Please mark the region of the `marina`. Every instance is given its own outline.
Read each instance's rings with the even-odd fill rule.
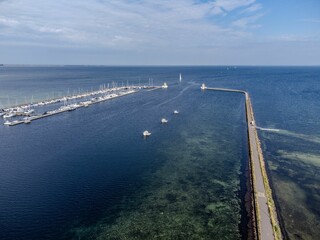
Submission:
[[[169,87],[165,82],[162,86],[148,86],[138,87],[134,86],[128,87],[123,87],[103,88],[99,90],[71,96],[65,96],[60,98],[17,106],[9,108],[2,109],[1,115],[3,116],[5,126],[15,126],[21,124],[30,124],[32,121],[56,115],[61,113],[73,111],[79,108],[88,107],[93,104],[100,103],[105,101],[135,93],[139,91],[149,91]],[[256,233],[257,239],[276,239],[273,229],[274,224],[273,216],[270,214],[272,210],[267,201],[268,196],[267,189],[270,189],[270,186],[266,186],[264,179],[267,177],[263,174],[262,166],[264,165],[256,131],[255,121],[253,116],[253,112],[249,95],[246,91],[222,88],[210,88],[203,84],[200,87],[202,91],[209,90],[240,93],[245,95],[246,101],[246,112],[248,129],[250,157],[252,162],[252,183],[253,207],[254,211],[253,221],[256,226]],[[40,108],[44,109],[49,106],[53,106],[53,109],[48,110],[41,113],[34,108]],[[143,133],[144,138],[150,137],[151,133],[147,129]],[[161,124],[167,124],[168,120],[165,118],[161,118]],[[174,110],[172,114],[179,114],[178,110]],[[260,214],[264,212],[264,216]]]
[[[56,115],[61,113],[68,112],[78,109],[78,108],[89,107],[90,105],[99,103],[116,98],[124,96],[135,93],[142,90],[154,90],[162,88],[158,86],[148,86],[133,86],[106,88],[104,87],[98,91],[94,91],[76,95],[69,96],[65,96],[61,98],[53,99],[46,101],[44,101],[6,108],[1,109],[0,113],[4,120],[4,125],[9,126],[15,126],[23,123],[28,124],[35,120],[36,120]],[[37,108],[46,106],[55,106],[60,103],[64,104],[57,109],[53,109],[32,115],[35,113],[34,108]],[[71,101],[70,105],[67,103]]]
[[[98,91],[96,91],[70,96],[66,96],[61,98],[18,106],[2,109],[1,115],[2,114],[4,121],[4,125],[9,126],[15,126],[21,124],[30,124],[32,121],[56,115],[61,113],[73,111],[79,108],[88,107],[93,104],[98,103],[135,93],[141,90],[153,90],[169,87],[165,82],[162,86],[125,87],[103,88]],[[262,164],[264,166],[256,129],[250,98],[247,92],[240,90],[221,88],[209,88],[203,83],[200,87],[202,91],[209,90],[241,93],[245,95],[246,101],[246,111],[248,127],[249,144],[249,148],[252,164],[252,193],[254,201],[253,207],[254,211],[254,223],[256,226],[257,231],[255,234],[258,239],[277,239],[273,231],[274,220],[272,220],[274,217],[271,213],[270,207],[267,201],[268,194],[266,189],[270,189],[270,186],[265,186],[266,182],[263,180],[267,177],[263,173]],[[63,103],[63,105],[56,109],[34,114],[36,107],[48,106],[52,105],[55,106],[59,103]],[[152,133],[146,130],[142,133],[145,138],[150,136]],[[167,118],[162,118],[160,123],[164,124],[168,123]],[[173,113],[178,114],[178,110],[174,110]],[[16,120],[8,121],[12,119],[12,117]],[[261,213],[265,213],[262,217]]]
[[[228,199],[238,199],[231,189],[237,189],[238,183],[227,179],[228,187],[224,193],[219,192],[219,187],[210,180],[224,179],[220,174],[225,169],[232,175],[232,179],[238,179],[238,168],[234,164],[240,165],[240,160],[233,160],[243,156],[237,150],[243,134],[231,139],[232,131],[220,133],[211,123],[219,123],[217,112],[224,113],[224,108],[217,104],[214,112],[206,111],[212,107],[205,104],[215,96],[202,97],[202,93],[195,87],[183,86],[170,82],[166,79],[169,90],[156,90],[146,89],[126,97],[76,110],[27,125],[22,124],[16,127],[0,127],[5,140],[2,149],[5,160],[13,141],[23,147],[18,150],[10,153],[14,155],[8,163],[11,168],[2,171],[2,177],[16,175],[9,170],[18,169],[17,176],[22,176],[21,182],[3,181],[4,186],[15,190],[8,193],[2,191],[4,196],[9,196],[1,202],[9,205],[15,197],[24,201],[13,206],[4,205],[1,222],[7,223],[8,216],[23,215],[18,217],[25,221],[23,230],[15,231],[14,226],[5,229],[1,239],[17,239],[24,234],[24,239],[78,239],[84,239],[94,236],[95,222],[105,217],[112,220],[114,224],[102,224],[105,229],[115,229],[115,232],[100,232],[108,235],[103,239],[110,239],[118,234],[129,236],[138,224],[143,232],[146,228],[151,234],[141,239],[147,239],[157,231],[166,236],[178,236],[182,231],[199,236],[184,223],[190,222],[195,227],[199,217],[209,214],[201,211],[193,214],[192,209],[202,202],[209,208],[214,201],[206,198],[208,192],[220,202],[219,198]],[[232,205],[232,200],[221,202],[225,207],[223,215],[228,214],[228,219],[219,218],[222,222],[219,226],[227,226],[229,230],[221,230],[219,233],[237,237],[239,216],[238,205]],[[237,118],[237,107],[233,107],[239,96],[229,102],[228,96],[224,96],[227,105],[233,108],[231,117],[223,122],[236,123],[241,130],[244,123]],[[218,153],[213,157],[214,145],[227,144],[230,138],[232,142],[233,156]],[[199,221],[199,225],[207,236],[212,235],[208,226]],[[42,106],[41,111],[50,106],[56,110],[65,105],[61,103]],[[33,141],[32,154],[26,155],[30,150],[29,144],[20,144],[26,141]],[[26,182],[32,192],[25,192],[18,186],[24,187]],[[27,178],[21,171],[26,168],[19,167],[19,163],[26,164]],[[39,226],[36,221],[42,216],[46,221]],[[175,223],[176,216],[180,216],[183,224]],[[199,116],[210,121],[199,124]],[[123,225],[124,221],[132,222],[134,217],[134,225]],[[129,211],[135,213],[147,213],[139,216],[130,215]],[[162,117],[168,120],[168,124],[161,124]],[[63,226],[58,229],[54,226],[62,225],[60,219],[63,219]],[[153,216],[158,216],[157,221],[152,223]],[[195,161],[194,155],[203,154]],[[198,172],[202,165],[205,172]],[[31,215],[25,213],[33,208]],[[94,221],[89,222],[88,213]],[[208,141],[208,146],[204,145],[203,141]],[[37,176],[33,170],[41,172]],[[24,202],[26,194],[30,197]],[[73,222],[79,218],[81,223]],[[48,208],[49,213],[42,213]],[[180,114],[174,115],[176,109]],[[193,105],[196,110],[190,111]],[[35,115],[39,111],[35,107]],[[21,211],[21,203],[25,206]],[[67,105],[74,104],[71,100]],[[240,120],[245,116],[241,113]],[[213,133],[212,138],[206,138]],[[190,180],[191,175],[196,178]],[[150,199],[144,197],[149,194]],[[18,193],[12,196],[11,192]]]

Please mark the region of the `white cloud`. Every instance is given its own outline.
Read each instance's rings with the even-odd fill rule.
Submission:
[[[210,14],[211,13],[215,15],[221,15],[225,14],[225,12],[222,8],[218,7],[214,6],[216,7],[214,7],[210,10]]]
[[[252,13],[262,9],[262,5],[260,4],[252,4],[252,5],[248,7],[241,11],[241,13]]]
[[[237,27],[244,28],[242,29],[249,28],[256,28],[261,26],[255,23],[257,20],[263,16],[263,14],[259,14],[248,17],[244,17],[234,21],[233,22],[232,24]]]
[[[216,0],[214,3],[215,6],[224,9],[226,11],[232,11],[240,7],[242,7],[247,6],[255,2],[255,0]]]
[[[163,0],[159,1],[149,0],[65,0],[0,0],[0,62],[6,62],[12,55],[10,50],[17,48],[31,49],[39,52],[40,59],[49,52],[65,60],[59,54],[63,51],[64,56],[69,58],[70,49],[74,49],[75,58],[70,57],[70,61],[80,61],[80,56],[90,56],[90,54],[97,54],[89,61],[95,61],[97,55],[101,54],[98,63],[104,63],[107,57],[110,64],[123,63],[135,63],[138,57],[147,61],[166,63],[223,63],[223,59],[227,54],[232,61],[238,59],[247,51],[253,53],[252,44],[262,40],[268,40],[270,44],[279,43],[284,44],[304,39],[295,35],[285,35],[270,37],[272,31],[265,33],[270,36],[259,35],[261,40],[255,34],[255,28],[259,27],[259,21],[262,16],[262,5],[255,0]],[[302,19],[297,21],[319,24],[319,19]],[[319,42],[319,33],[316,32],[311,36],[306,40],[315,39]],[[89,55],[81,55],[81,50]],[[25,57],[27,62],[31,54]],[[15,56],[18,60],[23,56]],[[8,50],[6,56],[3,50]],[[303,29],[299,34],[304,35]],[[234,51],[240,51],[236,55]],[[88,57],[82,57],[87,61]],[[244,51],[244,46],[248,48]],[[61,51],[57,51],[60,47]]]
[[[81,46],[85,48],[97,48],[115,50],[149,51],[158,50],[179,49],[184,50],[225,46],[235,46],[252,37],[251,30],[255,19],[240,19],[233,22],[227,17],[232,11],[241,10],[246,7],[254,6],[255,0],[222,0],[201,2],[194,0],[164,0],[160,1],[148,0],[133,1],[129,0],[97,0],[93,1],[77,0],[64,1],[60,0],[53,1],[43,0],[13,0],[1,2],[0,15],[0,25],[7,27],[0,30],[0,37],[3,43],[12,40],[11,42],[29,45],[30,43],[50,46],[68,45]]]
[[[0,25],[2,25],[6,27],[14,27],[19,25],[19,22],[16,20],[3,17],[0,17]]]
[[[34,0],[16,0],[1,3],[0,14],[0,24],[10,27],[10,31],[0,31],[1,36],[16,34],[17,38],[40,39],[48,41],[64,41],[92,45],[99,45],[107,47],[117,47],[134,48],[138,47],[167,46],[188,47],[196,45],[218,45],[239,37],[239,33],[224,24],[223,28],[212,20],[208,21],[207,16],[223,15],[225,11],[230,11],[253,2],[253,0],[232,0],[226,1],[218,0],[214,2],[195,2],[191,0],[178,0],[174,1],[166,0],[156,2],[152,0],[131,1],[127,0],[93,1],[78,1],[74,0],[66,1],[58,0],[54,1]]]
[[[287,34],[279,34],[281,35],[271,36],[266,39],[267,41],[276,42],[304,42],[308,41],[308,42],[312,41],[316,41],[320,39],[316,36],[314,35],[310,36],[312,35]]]

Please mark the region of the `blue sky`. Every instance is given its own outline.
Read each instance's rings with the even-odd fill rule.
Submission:
[[[110,0],[0,0],[0,63],[15,64],[69,64],[112,65],[320,65],[320,0],[270,0],[266,1],[252,0]]]

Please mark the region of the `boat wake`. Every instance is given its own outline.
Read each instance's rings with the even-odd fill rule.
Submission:
[[[278,132],[281,130],[279,129],[270,128],[256,127],[256,129],[263,131],[267,131]]]
[[[301,140],[310,142],[318,144],[320,144],[320,136],[308,135],[300,133],[298,133],[282,129],[267,128],[257,127],[255,128],[262,131],[274,132],[272,133],[280,134],[284,136],[287,136],[296,138]]]
[[[178,98],[183,95],[183,93],[191,87],[194,85],[190,85],[186,87],[181,90],[179,94],[172,98],[167,100],[168,101],[165,101],[157,105],[157,106],[161,106],[173,101],[174,100]]]

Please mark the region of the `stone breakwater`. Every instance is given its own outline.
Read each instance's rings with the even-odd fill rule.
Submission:
[[[229,92],[240,93],[245,95],[246,116],[248,132],[248,138],[250,162],[250,179],[251,184],[252,208],[251,220],[254,228],[253,233],[254,238],[264,240],[274,239],[278,240],[282,239],[282,236],[275,205],[272,195],[272,190],[270,186],[266,170],[260,142],[256,129],[255,121],[250,96],[246,91],[232,89],[218,88],[208,88],[203,84],[200,89],[205,90],[222,91]]]

